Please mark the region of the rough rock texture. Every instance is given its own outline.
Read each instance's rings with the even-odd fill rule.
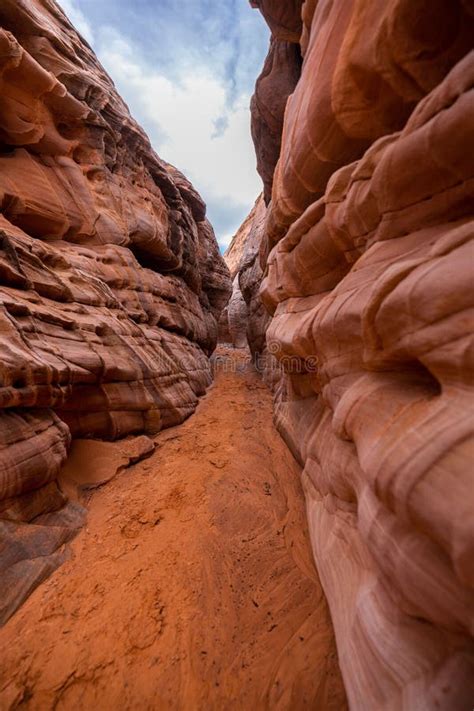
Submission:
[[[228,334],[228,342],[237,346],[237,342],[249,345],[252,356],[258,356],[264,347],[264,335],[269,317],[259,297],[259,289],[262,277],[258,256],[260,245],[264,232],[264,222],[266,211],[264,200],[262,194],[256,201],[253,208],[236,233],[224,255],[225,260],[233,278],[233,291],[232,296],[227,306],[222,313],[220,324],[220,342],[226,342],[226,334]]]
[[[220,341],[232,343],[235,347],[238,342],[249,347],[254,365],[271,389],[275,389],[280,377],[280,366],[266,343],[266,331],[271,319],[260,297],[260,289],[263,275],[259,255],[265,235],[265,220],[267,211],[262,194],[256,201],[252,210],[235,235],[224,256],[232,275],[236,274],[233,281],[233,293],[228,305],[221,314],[220,329]]]
[[[84,493],[101,486],[110,481],[125,469],[141,460],[151,456],[156,446],[156,442],[145,434],[131,439],[126,439],[119,442],[107,442],[96,440],[85,440],[78,439],[73,441],[68,457],[58,476],[58,481],[60,488],[74,500],[79,500]]]
[[[307,0],[303,9],[307,31],[303,44],[304,62],[301,78],[287,105],[281,157],[274,178],[274,187],[268,225],[268,235],[272,243],[282,236],[293,222],[317,199],[323,195],[328,179],[335,170],[360,157],[375,139],[402,128],[419,100],[439,84],[451,67],[471,49],[473,32],[472,5],[455,0],[449,3],[439,0],[390,0],[382,5],[374,0],[321,0],[317,3]],[[264,14],[280,8],[281,2],[268,0],[264,4]]]
[[[272,32],[272,36],[276,39],[283,41],[294,42],[299,42],[302,28],[301,9],[304,0],[286,0],[282,2],[278,0],[250,0],[250,5],[255,8],[259,9],[265,18]]]
[[[257,158],[257,169],[263,181],[264,187],[263,195],[267,206],[271,198],[274,173],[280,153],[284,117],[287,100],[295,88],[301,73],[301,54],[299,41],[302,28],[301,9],[303,0],[288,0],[284,2],[276,2],[272,0],[251,0],[250,4],[262,12],[272,32],[269,51],[261,73],[256,82],[254,94],[251,101],[251,130]]]
[[[474,529],[472,399],[473,162],[468,146],[474,145],[474,94],[473,13],[471,3],[394,0],[382,5],[374,0],[307,0],[303,7],[302,52],[304,59],[301,78],[287,105],[280,158],[274,178],[261,252],[264,280],[261,296],[272,317],[267,333],[267,346],[276,353],[284,373],[278,383],[275,400],[277,425],[302,465],[313,549],[334,622],[342,671],[351,709],[470,710],[474,698],[473,589]],[[281,2],[261,2],[266,17],[282,6]]]
[[[219,324],[219,343],[231,345],[235,347],[243,347],[247,345],[246,335],[247,321],[247,308],[241,292],[238,277],[240,262],[250,224],[251,214],[232,238],[231,242],[224,255],[224,259],[229,270],[232,281],[232,294],[227,304],[221,313]]]
[[[0,409],[0,509],[1,513],[0,572],[2,589],[23,578],[16,566],[27,565],[41,577],[67,536],[79,526],[83,516],[79,507],[66,504],[54,483],[73,436],[113,439],[137,432],[157,433],[161,428],[182,422],[194,409],[211,378],[208,358],[217,340],[217,319],[230,294],[230,280],[199,196],[181,173],[159,159],[93,54],[52,0],[1,0],[0,9],[0,337],[1,354]],[[25,520],[34,524],[26,527],[27,546],[22,539]],[[65,520],[51,524],[51,511]],[[41,527],[38,543],[33,532]]]
[[[247,338],[246,333],[248,313],[246,304],[240,289],[238,273],[234,278],[233,285],[233,290],[231,298],[226,308],[227,312],[227,319],[231,342],[236,348],[244,348],[247,344]]]
[[[263,274],[259,257],[262,241],[265,237],[265,228],[266,208],[263,198],[259,197],[250,216],[251,220],[239,267],[239,284],[248,310],[247,325],[247,339],[255,367],[259,371],[267,385],[274,389],[279,379],[280,369],[278,363],[266,343],[266,332],[270,321],[270,317],[262,302],[259,292]]]
[[[292,710],[345,711],[346,705],[328,607],[312,561],[300,481],[300,469],[273,426],[271,396],[249,363],[246,351],[235,350],[216,353],[216,380],[198,406],[195,416],[179,427],[159,433],[155,454],[91,495],[88,524],[72,544],[73,557],[36,591],[0,633],[0,708],[4,711],[72,711],[202,710],[217,711],[287,711]]]
[[[299,44],[283,41],[272,37],[270,48],[262,72],[256,82],[255,91],[251,101],[251,130],[257,156],[257,169],[264,183],[264,197],[267,205],[271,197],[274,172],[280,153],[284,114],[288,97],[293,91],[299,78],[301,69],[301,57]]]
[[[232,280],[232,295],[227,305],[222,312],[219,324],[219,342],[231,344],[235,347],[242,347],[247,345],[247,338],[246,333],[247,329],[248,309],[240,288],[239,279],[240,264],[252,224],[255,210],[255,206],[233,237],[224,255],[224,259],[229,269]]]

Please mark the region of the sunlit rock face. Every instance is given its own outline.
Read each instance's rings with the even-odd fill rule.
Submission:
[[[304,58],[301,77],[287,103],[279,159],[273,178],[272,199],[268,207],[260,256],[264,277],[260,296],[271,316],[264,346],[276,354],[283,372],[276,389],[275,410],[279,429],[304,468],[303,478],[315,558],[332,613],[340,661],[351,709],[371,709],[471,709],[474,696],[473,632],[474,488],[472,421],[473,340],[472,279],[473,195],[474,93],[473,14],[468,3],[395,0],[383,4],[370,0],[306,0],[302,8],[301,52]],[[261,1],[262,11],[271,26],[283,3]]]
[[[205,205],[184,175],[158,158],[86,42],[79,37],[53,0],[2,0],[0,7],[0,373],[0,572],[2,597],[0,619],[5,619],[34,586],[65,556],[60,547],[82,523],[83,511],[77,504],[67,504],[55,481],[73,436],[113,439],[140,432],[152,433],[181,422],[196,408],[197,399],[211,382],[209,359],[217,338],[217,319],[230,294],[230,278],[205,215]]]

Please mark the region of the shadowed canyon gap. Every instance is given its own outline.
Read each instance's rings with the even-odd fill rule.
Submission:
[[[2,708],[214,708],[345,709],[340,669],[351,710],[468,711],[473,707],[474,472],[472,437],[473,158],[474,9],[470,1],[389,0],[253,0],[272,32],[269,51],[251,103],[252,131],[263,192],[222,260],[201,199],[184,175],[158,158],[93,54],[52,0],[2,0],[0,7],[0,301],[1,305],[0,524],[1,618],[1,641],[0,704]],[[300,480],[303,484],[312,550],[322,587],[309,557]],[[222,341],[251,348],[252,365],[244,350],[220,349],[210,362],[219,334]],[[271,422],[270,389],[276,426],[289,448],[278,438]],[[118,473],[115,480],[94,493],[89,492]]]

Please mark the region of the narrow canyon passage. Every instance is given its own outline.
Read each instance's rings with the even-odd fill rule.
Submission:
[[[159,433],[155,453],[91,494],[87,524],[72,545],[72,558],[41,585],[1,631],[0,709],[55,709],[311,709],[340,711],[346,707],[329,614],[309,548],[299,468],[272,425],[271,395],[249,363],[247,351],[219,349],[214,357],[216,378],[194,415],[181,426]]]

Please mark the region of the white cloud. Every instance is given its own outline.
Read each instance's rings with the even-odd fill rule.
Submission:
[[[230,110],[226,107],[227,97],[225,85],[203,65],[190,68],[186,62],[177,80],[171,81],[163,74],[140,63],[138,54],[127,40],[114,30],[106,29],[99,36],[96,46],[99,58],[113,78],[136,118],[144,125],[159,155],[179,168],[195,183],[197,188],[205,194],[235,203],[252,205],[261,188],[260,181],[255,169],[255,156],[250,134],[249,95],[241,95]],[[227,121],[227,128],[216,136],[216,123],[224,115]]]
[[[94,30],[79,6],[80,0],[60,0],[61,5],[71,21],[93,47],[99,59],[112,78],[134,117],[147,132],[154,148],[161,157],[181,170],[193,183],[209,206],[208,216],[213,223],[220,246],[224,249],[252,206],[261,188],[250,131],[249,93],[241,92],[230,105],[228,85],[220,63],[223,58],[215,55],[213,65],[196,60],[196,53],[184,46],[178,47],[172,70],[145,60],[141,48],[125,32],[109,25],[95,25]]]
[[[233,238],[235,233],[231,233],[233,234],[228,234],[221,237],[218,241],[222,251],[225,251],[229,246]]]
[[[78,32],[86,39],[89,44],[92,44],[94,40],[94,34],[91,26],[87,20],[84,14],[77,6],[74,0],[59,0],[60,5]]]

